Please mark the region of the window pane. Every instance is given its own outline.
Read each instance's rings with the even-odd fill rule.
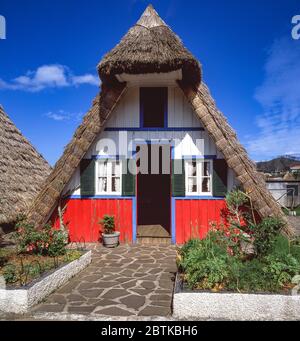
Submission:
[[[211,172],[210,167],[210,162],[204,162],[203,165],[203,176],[210,176]]]
[[[188,176],[196,176],[197,174],[197,162],[195,161],[191,162],[189,162],[188,165]]]
[[[204,179],[203,177],[202,184],[202,192],[210,192],[210,179],[209,177],[205,177]]]
[[[100,193],[107,192],[107,178],[102,178],[104,177],[100,178],[99,179],[99,186],[98,190]]]
[[[188,180],[188,192],[191,193],[196,193],[197,191],[197,178],[195,177],[189,177]]]
[[[120,183],[120,178],[116,177],[113,177],[112,180],[112,192],[116,192],[119,193],[121,192]]]
[[[114,162],[112,162],[112,175],[116,175],[119,176],[120,174],[120,162],[118,161]]]
[[[106,177],[107,175],[107,161],[103,162],[99,162],[99,177]]]
[[[143,119],[144,127],[164,127],[164,117],[167,100],[167,88],[158,88],[152,87],[154,88],[141,88],[141,105],[143,113]]]

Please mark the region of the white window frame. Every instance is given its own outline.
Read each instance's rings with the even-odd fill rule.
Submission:
[[[122,194],[122,161],[118,159],[98,159],[96,162],[96,180],[95,178],[96,184],[96,195],[109,196],[121,196]],[[120,166],[120,191],[116,192],[112,192],[112,163],[114,163],[115,162],[119,162]],[[99,167],[100,163],[105,163],[103,162],[107,162],[107,191],[104,191],[100,192],[99,189]]]
[[[186,196],[212,196],[212,185],[213,187],[212,178],[213,166],[213,162],[212,160],[204,159],[198,159],[194,160],[188,159],[190,160],[185,160],[185,192]],[[190,162],[196,162],[196,170],[197,188],[197,192],[189,192],[188,189],[188,178],[190,177],[188,174],[188,166]],[[202,179],[204,178],[209,178],[210,184],[210,191],[208,192],[203,192],[202,189]],[[202,165],[205,161],[206,162],[210,164],[210,175],[205,177],[202,173],[203,169]]]

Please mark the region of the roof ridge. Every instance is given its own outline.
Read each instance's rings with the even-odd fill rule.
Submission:
[[[137,22],[136,25],[142,26],[146,28],[151,28],[160,26],[164,26],[168,27],[168,26],[159,15],[155,9],[154,8],[152,4],[149,4],[148,6],[143,13],[140,18]]]

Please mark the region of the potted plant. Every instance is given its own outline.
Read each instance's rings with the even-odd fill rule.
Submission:
[[[114,216],[108,215],[104,215],[103,219],[99,222],[103,227],[102,238],[104,247],[105,246],[111,248],[115,247],[119,245],[119,241],[120,233],[121,232],[115,231],[115,220]]]

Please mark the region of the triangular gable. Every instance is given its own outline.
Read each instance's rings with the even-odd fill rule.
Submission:
[[[117,46],[103,58],[98,67],[99,74],[103,82],[101,91],[94,102],[92,109],[88,112],[69,145],[65,149],[64,153],[46,182],[44,188],[35,200],[29,211],[29,217],[38,224],[45,223],[58,201],[64,188],[71,178],[74,171],[102,128],[104,124],[121,98],[126,88],[126,84],[117,82],[116,75],[122,73],[132,74],[166,72],[182,69],[183,73],[183,80],[178,84],[191,104],[197,115],[227,162],[228,166],[233,169],[238,179],[251,199],[255,208],[262,217],[271,216],[278,216],[287,221],[279,206],[266,187],[264,181],[257,171],[255,165],[248,156],[246,151],[239,142],[235,133],[228,123],[224,116],[216,107],[207,87],[201,80],[201,73],[200,64],[182,44],[180,40],[160,18],[151,5],[146,10],[137,24],[128,32]],[[286,234],[292,234],[292,230],[287,225]]]

